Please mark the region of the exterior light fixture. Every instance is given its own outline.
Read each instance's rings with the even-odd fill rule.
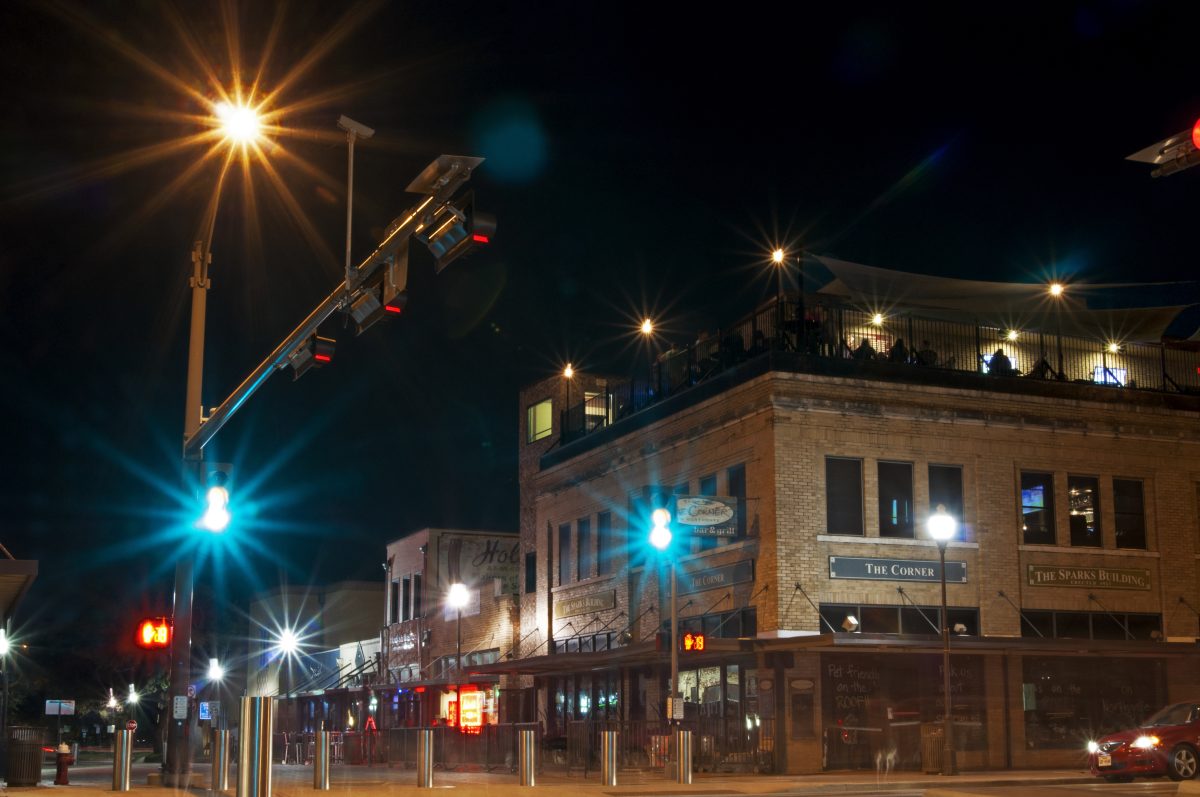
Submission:
[[[947,512],[944,505],[939,504],[935,513],[930,516],[927,522],[927,530],[929,535],[937,544],[939,550],[941,591],[942,604],[941,609],[941,629],[943,641],[943,701],[944,705],[943,722],[944,746],[941,771],[941,775],[953,775],[957,774],[953,741],[953,734],[950,677],[951,672],[950,651],[950,626],[948,611],[945,555],[947,544],[957,533],[957,520]]]
[[[1016,341],[1019,335],[1018,331],[1010,329],[1006,335],[1006,339],[1011,342]]]
[[[209,666],[207,674],[208,679],[213,682],[219,682],[223,680],[225,674],[225,670],[216,658],[210,658],[209,662]]]
[[[216,105],[214,110],[219,121],[222,132],[234,143],[246,144],[256,140],[260,134],[261,123],[256,110],[250,107],[221,102]]]
[[[640,328],[640,332],[644,335],[648,336],[652,334],[654,330],[654,325],[651,319],[645,318],[642,322]]]
[[[772,253],[771,258],[773,263],[777,265],[782,264],[784,259],[785,254],[782,248],[776,248]]]
[[[846,631],[852,633],[858,632],[861,626],[859,621],[856,616],[847,614],[841,626]]]
[[[574,370],[571,364],[569,362],[565,367],[563,371],[563,376],[567,379],[573,378],[574,374]]]
[[[1121,345],[1116,342],[1110,342],[1107,347],[1108,352],[1114,354],[1118,354],[1121,350]]]
[[[884,321],[884,316],[880,313],[875,313],[872,318],[871,323],[875,326],[882,326]]]
[[[1063,294],[1065,287],[1062,283],[1056,282],[1051,282],[1048,288],[1050,294],[1055,297],[1059,297]]]
[[[299,649],[299,639],[295,631],[290,629],[284,629],[278,634],[276,642],[276,650],[285,655],[292,655]]]

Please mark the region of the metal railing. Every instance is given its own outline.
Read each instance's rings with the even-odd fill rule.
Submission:
[[[566,409],[562,414],[563,442],[570,442],[605,427],[758,356],[771,351],[790,352],[824,360],[842,360],[984,375],[1102,386],[1131,390],[1200,394],[1200,353],[1156,344],[1134,343],[1114,345],[1111,341],[1058,334],[1057,330],[1010,330],[988,325],[938,319],[897,311],[877,323],[873,313],[809,297],[803,308],[795,301],[774,302],[728,328],[700,336],[692,345],[660,352],[654,362],[640,367],[628,379],[609,383],[608,389]],[[998,350],[1009,361],[992,363]]]
[[[415,727],[391,728],[381,732],[381,758],[388,765],[415,769],[417,763],[418,735],[421,730],[431,730],[433,738],[433,768],[449,771],[459,769],[516,772],[519,759],[518,743],[520,730],[535,730],[539,746],[541,742],[540,724],[534,723],[501,723],[482,725],[477,733],[464,733],[458,727],[440,726],[424,729]]]
[[[673,726],[662,720],[579,720],[566,722],[565,747],[552,738],[547,740],[546,766],[565,770],[568,774],[580,771],[584,776],[600,770],[601,734],[606,731],[618,731],[616,758],[618,768],[624,770],[661,769],[674,759]],[[679,722],[677,727],[693,733],[693,769],[700,771],[768,772],[774,769],[774,723],[772,719],[755,718],[748,724],[744,718],[702,717]]]

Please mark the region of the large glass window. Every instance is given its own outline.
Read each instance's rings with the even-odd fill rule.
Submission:
[[[1026,745],[1030,750],[1053,749],[1079,749],[1082,741],[1097,738],[1111,732],[1137,726],[1166,701],[1162,659],[1126,659],[1107,657],[1042,657],[1025,656],[1022,661],[1022,674]]]
[[[577,539],[578,561],[577,579],[581,580],[593,576],[592,557],[591,530],[590,518],[580,518],[577,523]]]
[[[1055,544],[1053,474],[1022,471],[1020,495],[1022,530],[1024,543],[1051,545]]]
[[[571,548],[571,524],[560,524],[558,531],[558,584],[563,585],[571,582],[570,570],[572,561]]]
[[[552,432],[552,399],[546,399],[527,407],[527,442],[531,443],[549,436]]]
[[[863,535],[863,522],[861,460],[826,457],[826,488],[827,532],[833,534]]]
[[[615,553],[612,534],[612,517],[610,512],[600,512],[597,517],[597,575],[606,575],[613,572],[613,557]]]
[[[1080,546],[1101,547],[1101,536],[1099,482],[1097,478],[1084,476],[1068,475],[1069,520],[1071,546]]]
[[[1143,483],[1139,480],[1113,479],[1116,540],[1116,546],[1122,548],[1147,548],[1145,523]]]
[[[1022,612],[1022,637],[1096,639],[1139,640],[1147,641],[1161,638],[1162,615],[1115,612],[1082,612],[1026,610]]]
[[[938,506],[943,506],[947,512],[962,524],[963,520],[963,487],[962,468],[958,466],[942,465],[930,465],[928,469],[929,475],[929,491],[931,512],[936,510]]]
[[[881,537],[903,537],[910,538],[914,536],[912,508],[913,493],[912,476],[912,467],[911,463],[886,462],[878,462],[879,533]]]

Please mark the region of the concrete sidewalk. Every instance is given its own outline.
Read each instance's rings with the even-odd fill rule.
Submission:
[[[970,772],[949,778],[912,772],[902,772],[878,777],[872,772],[829,773],[798,776],[697,774],[690,785],[678,784],[654,772],[621,771],[616,787],[603,786],[597,773],[569,776],[559,773],[539,773],[536,787],[522,789],[515,774],[480,772],[448,772],[437,770],[434,774],[435,790],[453,790],[454,797],[491,797],[523,793],[561,797],[568,791],[572,797],[601,797],[607,795],[653,797],[676,795],[767,795],[812,792],[835,794],[847,791],[877,790],[881,791],[937,789],[943,795],[979,787],[1023,785],[1031,788],[1074,783],[1093,783],[1097,780],[1082,770],[1057,770]],[[401,797],[428,797],[431,791],[417,788],[415,770],[383,767],[335,766],[331,771],[331,794]],[[312,788],[312,767],[277,764],[273,770],[273,794],[279,797],[317,797],[321,794]],[[7,789],[15,793],[49,789],[73,795],[111,795],[111,775],[98,782],[97,773],[91,770],[80,785],[51,786],[52,774],[37,787]],[[135,778],[131,793],[143,797],[208,794],[204,789],[181,790],[146,785],[145,772]],[[207,775],[206,767],[197,770]]]

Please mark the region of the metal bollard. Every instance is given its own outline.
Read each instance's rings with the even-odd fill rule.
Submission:
[[[270,797],[272,790],[272,741],[274,721],[273,698],[269,696],[249,696],[241,698],[241,736],[236,797]]]
[[[313,789],[318,790],[330,790],[330,773],[329,769],[330,753],[330,731],[321,730],[316,733],[315,742],[315,750],[313,764]]]
[[[536,732],[531,729],[523,729],[518,731],[518,757],[520,785],[532,787],[536,785]]]
[[[433,729],[423,728],[418,730],[417,761],[417,788],[433,788]]]
[[[131,757],[133,742],[133,730],[116,730],[114,741],[113,778],[112,791],[129,791],[131,786]]]
[[[231,731],[215,729],[212,733],[211,778],[211,790],[214,796],[229,790],[230,752]]]
[[[692,730],[678,730],[677,735],[677,782],[681,784],[692,784]]]
[[[611,730],[601,731],[601,765],[602,783],[606,786],[617,786],[617,766],[618,732]]]

